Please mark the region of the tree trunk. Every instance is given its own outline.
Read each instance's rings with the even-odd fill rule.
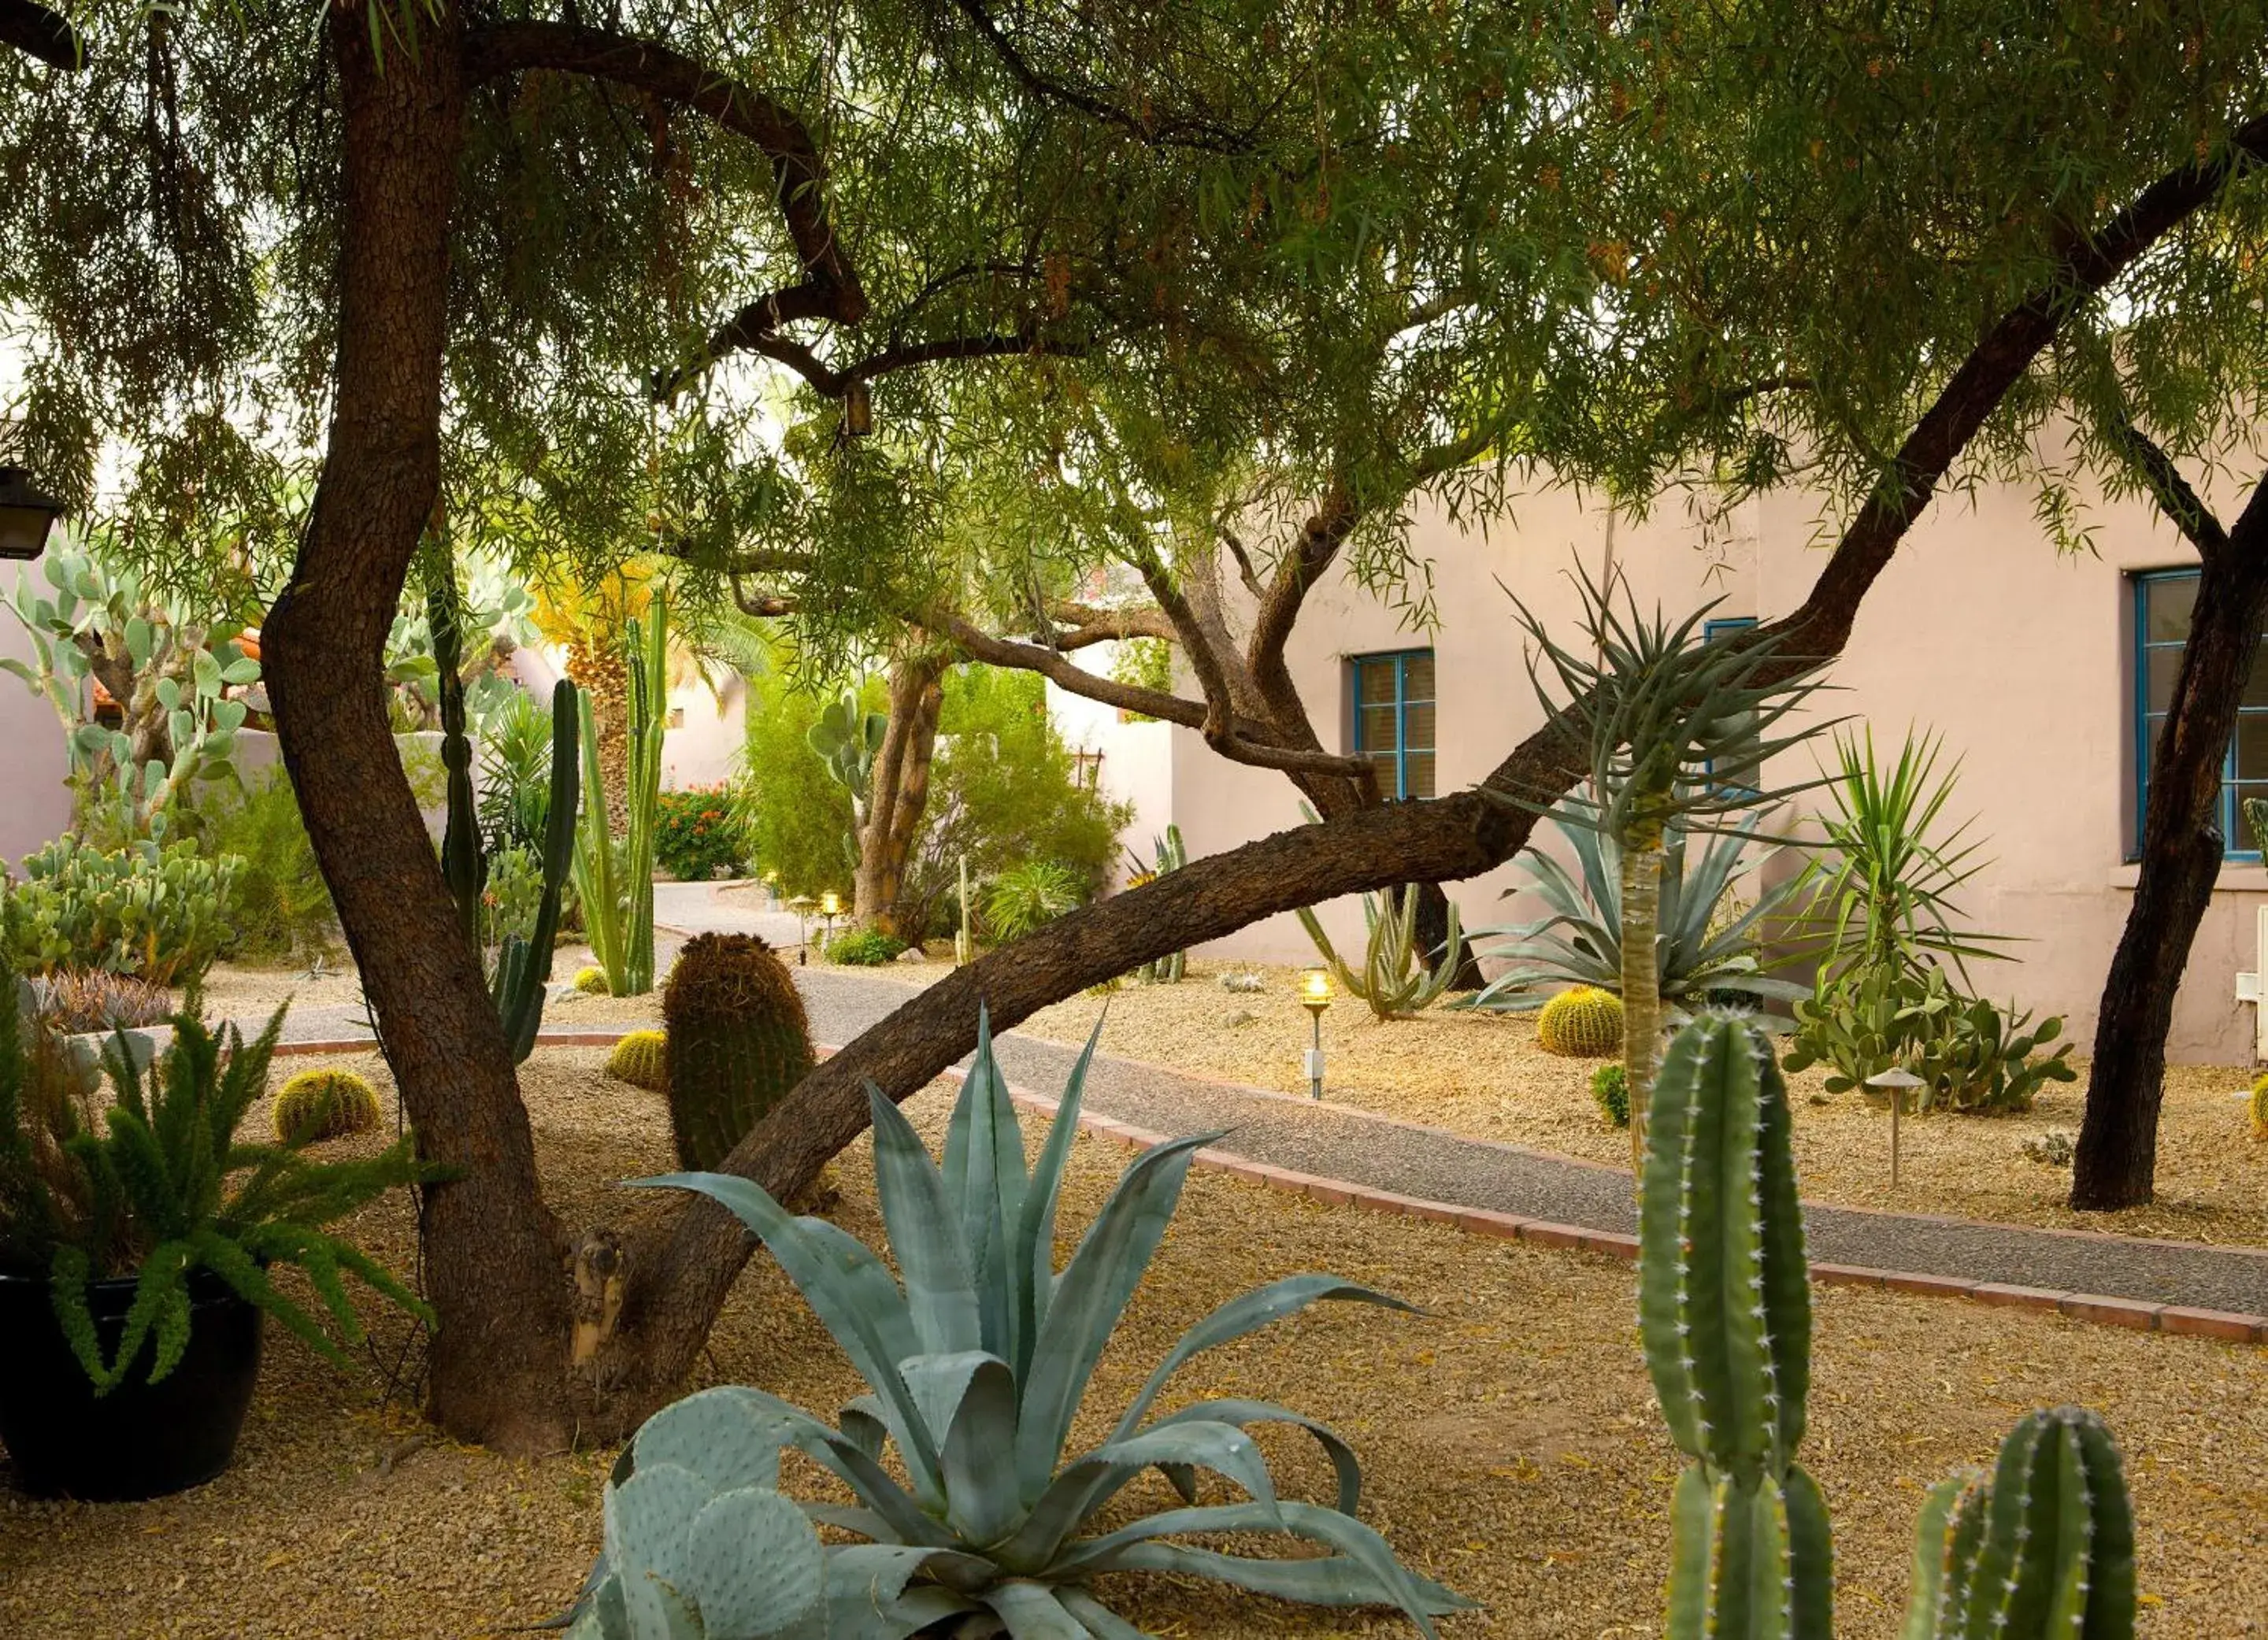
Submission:
[[[917,940],[923,930],[901,927],[900,900],[911,846],[925,809],[940,711],[946,658],[940,654],[920,654],[898,659],[890,673],[887,731],[873,771],[871,798],[859,835],[860,852],[854,881],[854,908],[863,925],[894,937]]]
[[[422,21],[414,49],[390,34],[381,65],[360,12],[344,9],[331,23],[343,111],[343,203],[336,387],[324,467],[293,577],[263,628],[267,673],[281,748],[424,1157],[458,1173],[426,1192],[423,1228],[429,1297],[442,1319],[431,1360],[429,1413],[453,1435],[522,1451],[560,1448],[570,1435],[563,1386],[569,1324],[559,1228],[541,1202],[530,1130],[504,1034],[475,958],[460,938],[438,862],[402,771],[388,723],[382,651],[408,569],[438,493],[440,367],[447,306],[448,241],[463,99],[457,70],[462,18],[450,6]]]
[[[1663,853],[1662,827],[1659,822],[1648,822],[1624,840],[1621,851],[1623,1055],[1634,1176],[1642,1176],[1646,1118],[1658,1064],[1661,1021],[1657,940]]]
[[[2205,555],[2191,627],[2167,717],[2151,755],[2136,894],[2102,992],[2069,1203],[2076,1210],[2109,1210],[2146,1203],[2154,1199],[2155,1149],[2168,1036],[2178,986],[2222,862],[2225,842],[2219,821],[2222,769],[2268,610],[2268,480],[2264,480],[2232,535]]]
[[[622,651],[620,634],[578,634],[567,645],[566,673],[590,697],[599,742],[601,785],[611,834],[619,840],[627,834],[629,820],[629,740],[630,687],[628,666]]]

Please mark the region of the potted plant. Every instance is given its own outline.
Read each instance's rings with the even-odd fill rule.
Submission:
[[[347,1274],[426,1320],[431,1313],[390,1274],[323,1227],[390,1188],[426,1177],[405,1139],[373,1158],[317,1161],[299,1145],[239,1143],[235,1130],[263,1091],[284,1011],[248,1045],[232,1026],[217,1036],[201,1022],[193,1001],[174,1019],[172,1045],[144,1071],[124,1041],[102,1055],[113,1100],[99,1107],[99,1084],[20,1007],[0,1005],[0,1438],[13,1462],[15,1485],[32,1494],[110,1501],[160,1496],[208,1481],[227,1467],[257,1379],[263,1313],[337,1362],[347,1359],[317,1319],[272,1285],[266,1271],[276,1262],[299,1265],[348,1344],[363,1335],[342,1277]],[[13,974],[0,970],[0,997],[18,992]]]

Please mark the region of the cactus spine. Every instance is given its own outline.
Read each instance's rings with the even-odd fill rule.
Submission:
[[[788,969],[760,938],[736,934],[703,934],[688,942],[671,971],[662,1000],[667,1045],[666,1083],[679,1162],[688,1169],[711,1170],[810,1071],[814,1062],[805,1011]]]
[[[1617,1053],[1623,1042],[1624,1016],[1621,1000],[1611,993],[1594,987],[1579,986],[1554,996],[1545,1004],[1538,1017],[1538,1045],[1555,1055],[1580,1057],[1602,1057]]]
[[[1675,1444],[1691,1460],[1676,1484],[1668,1600],[1668,1640],[1826,1640],[1832,1632],[1831,1533],[1819,1488],[1793,1459],[1806,1426],[1811,1327],[1807,1268],[1785,1089],[1768,1036],[1745,1015],[1704,1013],[1671,1043],[1653,1085],[1640,1202],[1639,1323],[1647,1364]],[[2117,1453],[2100,1418],[2079,1408],[2028,1414],[2004,1440],[1993,1476],[1957,1475],[1931,1490],[1918,1528],[1911,1600],[1900,1640],[2132,1640],[2135,1609],[2134,1527]]]
[[[563,679],[554,687],[549,805],[541,859],[542,887],[536,921],[528,938],[507,935],[498,952],[489,989],[516,1063],[524,1062],[533,1049],[549,982],[563,894],[571,869],[579,783],[576,751],[579,691]],[[428,618],[437,668],[443,728],[441,757],[446,776],[447,811],[442,849],[442,864],[467,941],[479,956],[482,893],[487,879],[473,791],[462,678],[460,607],[453,570],[445,565],[428,580]]]
[[[1818,1487],[1793,1460],[1806,1420],[1810,1325],[1808,1278],[1784,1088],[1768,1037],[1743,1019],[1710,1014],[1679,1034],[1656,1079],[1640,1205],[1639,1326],[1648,1366],[1675,1443],[1691,1461],[1676,1485],[1668,1636],[1825,1636],[1831,1632],[1831,1555],[1828,1519]]]

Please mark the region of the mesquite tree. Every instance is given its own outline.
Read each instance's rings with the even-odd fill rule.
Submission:
[[[1971,0],[1867,7],[1864,37],[1812,2],[1473,8],[1449,33],[1431,4],[1371,6],[1329,20],[1263,0],[1009,18],[976,0],[713,9],[636,4],[611,27],[448,4],[343,0],[313,32],[296,6],[156,13],[105,0],[81,14],[89,67],[66,98],[31,55],[0,51],[1,240],[0,305],[24,317],[26,439],[48,485],[89,504],[96,443],[118,435],[142,452],[126,482],[189,521],[230,508],[263,441],[320,443],[322,476],[304,527],[249,544],[291,570],[263,636],[284,753],[422,1145],[455,1176],[432,1191],[421,1226],[438,1330],[428,1408],[453,1434],[530,1452],[627,1430],[679,1384],[748,1251],[721,1211],[638,1204],[574,1225],[545,1203],[508,1050],[393,751],[379,663],[420,536],[461,512],[481,473],[541,474],[539,517],[563,554],[652,533],[711,564],[802,509],[829,597],[800,614],[816,636],[877,630],[946,533],[938,504],[971,469],[999,476],[1101,403],[1171,472],[1176,446],[1265,438],[1325,497],[1336,431],[1382,410],[1338,349],[1424,260],[1426,293],[1477,281],[1484,325],[1441,333],[1446,360],[1472,390],[1439,399],[1444,434],[1480,433],[1482,458],[1576,459],[1536,428],[1609,441],[1623,490],[1685,453],[1739,490],[1785,481],[1797,458],[1848,513],[1807,598],[1771,629],[1808,658],[1838,652],[1867,591],[1942,486],[2021,447],[2052,401],[2039,371],[2061,339],[2150,300],[2163,264],[2220,251],[2213,230],[2268,144],[2253,0],[2196,0],[2165,30]],[[1526,842],[1528,813],[1474,792],[1356,809],[1204,860],[1058,922],[940,982],[816,1070],[724,1164],[786,1195],[866,1124],[865,1078],[902,1098],[972,1046],[979,997],[1004,1026],[1108,974],[1320,898],[1490,870]],[[1555,722],[1508,750],[1485,784],[1522,796],[1570,789],[1588,772],[1580,736]],[[726,388],[754,361],[795,386],[778,438],[742,437]],[[1580,311],[1536,327],[1521,267],[1587,292]],[[1300,350],[1318,366],[1271,423],[1252,400]],[[799,501],[781,482],[783,456],[827,468]],[[206,531],[170,537],[186,574]],[[1410,209],[1445,218],[1425,236],[1400,232]]]

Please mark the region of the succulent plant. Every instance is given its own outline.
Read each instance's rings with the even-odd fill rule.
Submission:
[[[856,693],[848,693],[822,709],[818,721],[806,732],[806,744],[822,761],[829,776],[851,795],[855,827],[841,839],[846,862],[855,868],[859,861],[858,827],[864,827],[871,798],[873,771],[887,736],[888,720],[884,713],[862,710]]]
[[[1602,1057],[1619,1052],[1623,1041],[1623,1009],[1619,997],[1595,987],[1580,986],[1558,993],[1545,1004],[1538,1017],[1538,1042],[1548,1053],[1577,1057]]]
[[[667,1037],[664,1031],[637,1029],[622,1037],[611,1051],[607,1066],[608,1074],[648,1092],[666,1092],[667,1070]]]
[[[571,982],[573,990],[582,994],[598,996],[611,995],[605,971],[593,964],[578,968]]]
[[[171,1018],[178,1004],[169,989],[141,977],[99,969],[84,970],[61,969],[42,979],[32,982],[35,1011],[44,1026],[63,1033],[99,1033],[160,1025]]]
[[[2268,1143],[2268,1074],[2255,1081],[2249,1097],[2249,1112],[2254,1138]]]
[[[1152,841],[1152,864],[1145,869],[1139,868],[1128,878],[1127,887],[1138,887],[1181,868],[1188,863],[1186,849],[1178,824],[1169,823],[1162,835]],[[1140,966],[1137,972],[1144,983],[1178,983],[1186,976],[1186,952],[1178,951]]]
[[[276,1141],[287,1146],[301,1146],[375,1129],[383,1117],[379,1100],[371,1084],[359,1075],[342,1070],[322,1069],[303,1071],[289,1078],[276,1094],[271,1116]]]
[[[572,840],[573,879],[592,949],[613,996],[644,996],[654,988],[652,876],[666,715],[668,621],[667,601],[657,590],[644,618],[632,617],[624,623],[629,689],[625,817],[622,837],[617,844],[608,810],[597,722],[587,693],[578,701],[583,812]],[[563,741],[555,752],[555,764],[573,761]]]
[[[1462,964],[1463,937],[1454,901],[1448,907],[1447,938],[1430,970],[1422,965],[1416,929],[1419,887],[1412,883],[1395,894],[1362,895],[1366,932],[1365,963],[1360,972],[1351,968],[1338,955],[1311,908],[1299,908],[1296,915],[1342,989],[1365,1001],[1380,1020],[1410,1019],[1446,994]]]
[[[762,939],[751,935],[711,933],[688,940],[670,973],[661,1003],[668,1041],[666,1087],[676,1151],[682,1166],[702,1170],[715,1166],[811,1070],[815,1061],[803,1003],[787,967]]]
[[[1626,1127],[1630,1119],[1626,1070],[1617,1060],[1600,1066],[1593,1071],[1589,1084],[1591,1095],[1603,1119],[1616,1128]]]
[[[1676,1484],[1667,1632],[1669,1640],[1804,1640],[1833,1633],[1831,1531],[1819,1488],[1793,1460],[1806,1427],[1811,1328],[1808,1280],[1785,1088],[1768,1035],[1744,1014],[1704,1013],[1673,1040],[1654,1085],[1640,1201],[1639,1325],[1646,1360],[1674,1444],[1690,1460]],[[1956,1475],[1929,1493],[1918,1530],[1912,1597],[1900,1640],[2107,1640],[2133,1635],[2133,1525],[2117,1454],[2100,1419],[2079,1408],[2029,1414],[2004,1441],[1992,1480]]]
[[[706,1389],[656,1415],[636,1436],[606,1489],[606,1543],[570,1630],[583,1640],[775,1635],[889,1640],[966,1616],[968,1634],[1125,1636],[1138,1632],[1101,1604],[1090,1582],[1104,1573],[1147,1570],[1205,1576],[1269,1594],[1329,1607],[1392,1606],[1431,1636],[1432,1616],[1470,1603],[1406,1570],[1357,1514],[1361,1472],[1351,1449],[1327,1427],[1270,1402],[1210,1400],[1152,1417],[1159,1394],[1184,1362],[1322,1300],[1398,1301],[1326,1275],[1294,1275],[1229,1301],[1189,1331],[1158,1365],[1102,1444],[1065,1464],[1064,1452],[1094,1366],[1163,1235],[1202,1135],[1155,1145],[1132,1164],[1060,1273],[1052,1267],[1057,1202],[1093,1044],[1071,1076],[1048,1138],[1030,1172],[1013,1106],[981,1026],[979,1049],[948,1126],[941,1169],[897,1107],[871,1086],[877,1191],[899,1278],[868,1248],[823,1220],[793,1217],[752,1182],[702,1173],[645,1181],[699,1191],[727,1205],[762,1239],[871,1387],[830,1424],[753,1387]],[[1329,1507],[1278,1498],[1250,1428],[1266,1423],[1305,1428],[1321,1442],[1338,1479]],[[778,1452],[799,1449],[850,1488],[858,1503],[778,1506]],[[1096,1529],[1096,1516],[1152,1467],[1171,1478],[1188,1505]],[[1254,1558],[1175,1541],[1194,1534],[1285,1533],[1330,1551],[1314,1558]],[[1247,1501],[1197,1504],[1197,1470],[1225,1475]],[[808,1521],[865,1541],[821,1545]]]
[[[23,858],[21,879],[6,881],[6,940],[11,964],[21,973],[47,974],[66,969],[101,969],[166,985],[195,981],[212,964],[226,931],[228,907],[242,863],[236,856],[204,858],[191,842],[138,842],[106,853],[65,835]]]

